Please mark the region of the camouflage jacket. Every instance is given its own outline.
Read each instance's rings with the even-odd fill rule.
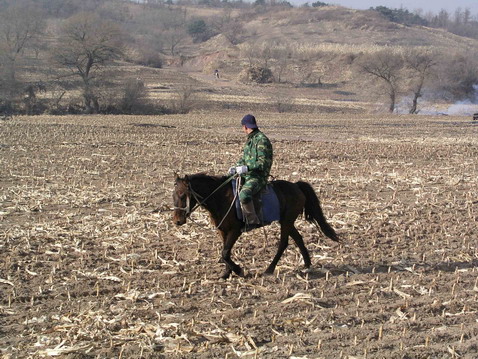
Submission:
[[[260,180],[265,185],[269,176],[273,160],[273,151],[271,142],[264,133],[257,129],[250,133],[247,138],[246,144],[245,144],[242,158],[237,162],[236,166],[244,165],[248,165],[249,172],[244,175],[246,181],[250,178],[255,178]]]

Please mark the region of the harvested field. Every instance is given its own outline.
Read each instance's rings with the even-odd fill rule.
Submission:
[[[312,257],[313,268],[305,272],[299,251],[292,243],[280,261],[274,276],[261,276],[275,254],[279,225],[275,225],[243,235],[234,248],[233,257],[244,268],[247,276],[219,280],[224,265],[218,263],[222,244],[203,210],[196,211],[186,226],[176,227],[171,224],[173,173],[187,174],[203,172],[220,175],[239,157],[245,137],[237,124],[242,114],[225,112],[156,117],[122,116],[20,117],[0,123],[0,352],[3,358],[375,358],[478,358],[478,125],[463,117],[390,116],[386,117],[301,114],[255,114],[274,144],[275,160],[272,173],[277,179],[310,181],[321,199],[327,219],[343,239],[341,246],[330,241],[301,218],[297,223]]]

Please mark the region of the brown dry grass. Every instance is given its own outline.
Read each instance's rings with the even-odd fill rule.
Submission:
[[[156,117],[115,116],[24,117],[1,123],[0,150],[2,165],[0,169],[0,348],[3,358],[49,357],[74,358],[106,357],[139,358],[253,358],[328,358],[477,357],[478,270],[477,229],[478,127],[465,117],[400,117],[356,116],[346,119],[339,116],[256,114],[264,130],[273,140],[275,151],[274,175],[285,180],[307,180],[318,192],[328,219],[345,241],[342,246],[333,245],[301,219],[298,223],[314,262],[312,271],[301,271],[301,257],[294,245],[288,248],[273,277],[260,276],[274,255],[278,225],[267,227],[267,239],[260,230],[244,235],[235,247],[234,258],[245,267],[247,277],[218,280],[223,265],[218,263],[221,241],[208,224],[207,214],[198,210],[193,216],[195,222],[176,229],[171,223],[171,196],[173,172],[192,173],[203,171],[220,175],[238,158],[244,138],[237,125],[238,113],[217,113]]]
[[[396,47],[430,47],[444,51],[452,49],[467,50],[468,46],[473,46],[476,40],[459,37],[443,30],[416,26],[406,26],[388,21],[375,12],[371,11],[353,10],[340,7],[325,7],[321,8],[306,8],[290,9],[279,12],[273,12],[254,18],[246,24],[246,28],[255,34],[254,41],[259,42],[270,42],[279,41],[293,45],[299,44],[305,47],[324,49],[344,53],[373,52],[383,48],[392,49]]]

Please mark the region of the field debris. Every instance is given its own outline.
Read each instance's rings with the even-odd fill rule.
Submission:
[[[244,139],[236,120],[240,115],[225,112],[212,115],[200,113],[160,117],[114,116],[17,117],[2,124],[0,216],[0,356],[7,358],[289,358],[478,357],[476,338],[478,334],[478,224],[478,126],[468,126],[468,119],[415,116],[353,116],[310,114],[257,114],[264,131],[274,142],[275,160],[272,173],[279,179],[310,182],[318,194],[327,217],[344,241],[340,244],[332,243],[301,218],[296,222],[312,257],[312,268],[303,271],[301,255],[291,241],[273,276],[262,275],[275,253],[280,226],[274,224],[266,228],[267,237],[261,230],[245,233],[234,248],[233,257],[245,268],[245,276],[219,280],[224,265],[218,262],[223,245],[204,210],[195,210],[186,226],[176,227],[171,223],[173,173],[190,174],[205,170],[212,175],[223,175],[240,154]]]

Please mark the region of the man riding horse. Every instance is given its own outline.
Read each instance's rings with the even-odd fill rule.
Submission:
[[[243,130],[247,135],[247,140],[244,146],[243,155],[241,159],[232,167],[228,170],[230,175],[238,174],[243,178],[244,182],[240,191],[239,196],[246,226],[243,231],[247,231],[261,226],[261,222],[256,213],[254,206],[253,197],[263,189],[265,188],[270,172],[273,160],[273,149],[270,141],[263,132],[260,131],[257,125],[255,117],[249,114],[242,118],[241,123]]]
[[[221,278],[226,279],[233,273],[243,277],[244,271],[231,257],[232,250],[234,245],[243,232],[262,225],[254,210],[253,196],[258,193],[265,187],[271,169],[273,155],[272,146],[269,140],[258,128],[254,116],[246,115],[241,122],[243,129],[247,136],[242,158],[235,165],[229,169],[229,176],[209,176],[203,173],[188,175],[182,178],[176,175],[173,194],[174,211],[173,216],[174,223],[179,226],[184,225],[187,219],[195,209],[201,207],[210,213],[212,223],[218,231],[223,241],[223,248],[221,252],[221,259],[225,264],[225,271]],[[311,266],[311,259],[302,237],[295,225],[298,216],[302,214],[304,219],[318,227],[328,238],[338,242],[340,239],[333,228],[329,225],[321,208],[320,202],[313,188],[309,183],[302,181],[294,183],[283,180],[273,180],[273,187],[278,200],[280,232],[279,243],[276,254],[265,272],[272,275],[289,242],[289,238],[293,239],[301,252],[306,269]],[[245,181],[239,196],[243,209],[246,225],[231,210],[231,203],[235,197],[232,186],[227,186],[237,173]]]

